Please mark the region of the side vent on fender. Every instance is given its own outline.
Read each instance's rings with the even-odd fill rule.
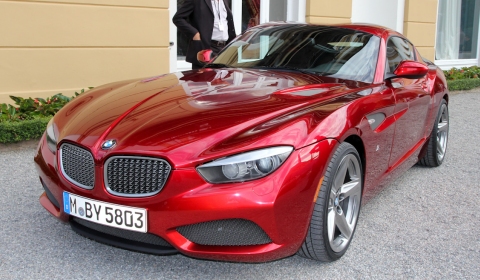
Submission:
[[[367,116],[368,123],[369,123],[372,130],[374,130],[384,121],[386,117],[385,114],[381,113],[375,113]]]

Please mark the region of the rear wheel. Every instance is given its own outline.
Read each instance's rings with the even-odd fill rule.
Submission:
[[[363,177],[362,164],[357,150],[350,143],[342,143],[335,152],[328,166],[317,198],[306,238],[298,253],[300,256],[316,260],[327,262],[333,261],[338,259],[344,255],[353,237],[360,211]]]
[[[423,158],[419,162],[420,164],[425,166],[436,167],[442,164],[446,153],[448,139],[449,123],[449,116],[448,107],[446,101],[442,99],[437,115],[428,144],[426,153]]]

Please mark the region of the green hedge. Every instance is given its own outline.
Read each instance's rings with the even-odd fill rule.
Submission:
[[[45,99],[41,98],[25,98],[13,96],[9,97],[14,101],[15,105],[4,103],[0,103],[0,143],[12,143],[26,140],[37,139],[41,137],[50,119],[66,104],[81,94],[85,92],[84,88],[79,92],[75,92],[73,97],[64,96],[61,92]],[[94,87],[88,87],[91,89]]]
[[[469,90],[478,87],[480,87],[480,79],[476,78],[477,79],[469,79],[451,80],[447,81],[449,91]]]
[[[36,118],[38,119],[20,121],[10,122],[0,122],[0,143],[12,143],[27,140],[36,139],[40,138],[43,134],[50,119],[51,118]]]

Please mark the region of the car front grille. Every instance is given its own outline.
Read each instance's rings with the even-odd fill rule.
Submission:
[[[105,164],[105,173],[104,178],[107,189],[111,194],[128,197],[139,197],[150,196],[160,192],[168,178],[172,167],[164,160],[155,158],[128,156],[116,156],[108,159]]]
[[[59,152],[60,152],[60,164],[62,172],[66,179],[72,183],[80,187],[87,189],[91,189],[94,187],[95,175],[95,170],[94,160],[92,154],[87,150],[71,144],[65,143],[61,145]]]
[[[178,227],[176,230],[187,239],[194,243],[201,245],[224,246],[237,246],[260,245],[267,244],[272,242],[269,236],[258,225],[251,221],[242,219],[227,219],[225,220],[219,220],[194,224]]]

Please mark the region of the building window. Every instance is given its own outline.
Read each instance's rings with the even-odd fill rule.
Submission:
[[[435,54],[436,60],[456,60],[477,59],[479,47],[478,43],[479,33],[480,0],[439,0],[437,27],[436,50]]]

